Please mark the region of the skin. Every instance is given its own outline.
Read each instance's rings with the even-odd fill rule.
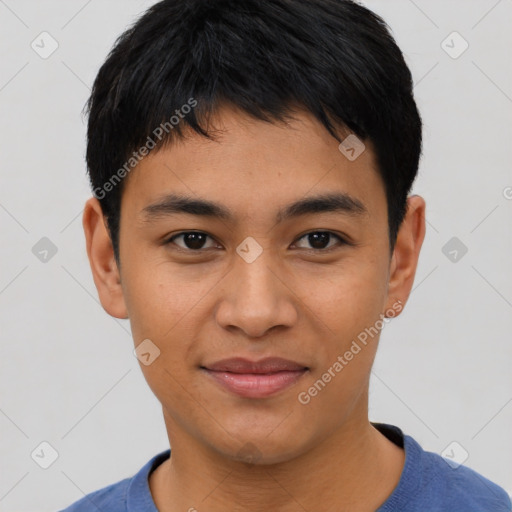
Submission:
[[[148,481],[156,505],[161,512],[245,510],[314,511],[375,511],[389,496],[398,483],[404,464],[404,452],[368,423],[368,384],[380,332],[305,406],[298,401],[298,394],[309,389],[350,347],[354,339],[400,301],[403,308],[410,293],[425,232],[425,201],[419,195],[408,197],[408,210],[391,256],[389,249],[387,210],[384,184],[377,171],[371,143],[366,141],[366,150],[352,162],[338,150],[338,143],[308,112],[298,111],[293,122],[269,124],[255,119],[224,105],[210,121],[218,141],[210,141],[195,134],[146,156],[128,176],[121,204],[120,243],[121,269],[117,266],[98,199],[86,201],[83,223],[92,272],[103,308],[115,318],[130,318],[135,346],[148,338],[161,350],[159,358],[141,368],[150,387],[161,403],[173,456],[152,472]],[[291,387],[269,398],[242,398],[223,389],[202,372],[199,366],[236,355],[256,359],[275,355],[309,366],[309,371]],[[147,221],[141,210],[170,192],[218,202],[233,211],[233,221],[179,213]],[[333,212],[312,213],[276,223],[276,212],[290,203],[309,196],[342,191],[362,201],[368,213],[361,215]],[[192,230],[208,234],[203,247],[193,255],[183,236],[166,245],[172,235]],[[256,260],[248,264],[235,250],[250,235],[264,250]],[[336,247],[328,254],[304,235],[319,231],[330,231],[351,241],[350,246],[333,237],[322,247]],[[241,453],[253,453],[253,463],[245,462]]]

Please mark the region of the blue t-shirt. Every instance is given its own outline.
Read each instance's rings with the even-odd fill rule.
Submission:
[[[452,462],[435,453],[423,450],[419,444],[411,437],[403,434],[399,427],[383,423],[372,423],[372,425],[393,442],[405,450],[405,463],[399,482],[387,500],[376,512],[512,512],[511,500],[505,490],[468,467],[462,466],[454,467]],[[158,512],[151,495],[148,479],[149,475],[157,466],[170,457],[169,449],[150,459],[136,475],[89,494],[61,512],[88,512],[94,510],[113,512]]]

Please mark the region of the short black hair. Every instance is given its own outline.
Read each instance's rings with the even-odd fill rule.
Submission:
[[[226,103],[258,119],[270,122],[285,121],[298,106],[312,113],[340,143],[337,129],[342,128],[373,144],[379,172],[384,182],[387,201],[390,245],[391,252],[406,211],[406,201],[417,173],[422,147],[422,122],[414,99],[411,73],[387,25],[381,17],[352,0],[163,0],[153,5],[118,38],[96,78],[86,107],[88,122],[86,159],[91,185],[105,215],[116,259],[119,265],[119,235],[121,196],[125,176],[147,152],[171,143],[174,137],[184,138],[186,125],[202,136],[212,138],[205,126],[209,115]]]

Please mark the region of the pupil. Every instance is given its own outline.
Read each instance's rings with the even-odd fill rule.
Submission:
[[[309,242],[313,248],[318,249],[325,248],[325,246],[329,244],[330,234],[328,233],[323,232],[319,232],[317,233],[312,233],[308,235],[309,241]]]
[[[184,235],[184,239],[185,243],[189,249],[193,249],[196,250],[201,249],[204,244],[204,234],[198,233],[189,233]]]

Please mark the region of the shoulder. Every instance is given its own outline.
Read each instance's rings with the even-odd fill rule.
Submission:
[[[389,424],[373,423],[374,427],[381,431],[386,437],[405,450],[405,463],[398,485],[383,505],[379,508],[377,512],[395,512],[399,511],[414,512],[479,512],[512,512],[512,504],[509,496],[504,489],[467,466],[455,464],[453,459],[445,458],[436,453],[424,450],[414,438],[404,434],[400,428]]]
[[[92,510],[98,510],[112,512],[158,512],[151,495],[148,478],[151,472],[163,462],[170,457],[170,449],[156,455],[152,458],[133,476],[120,481],[88,494],[68,507],[58,512],[89,512]]]
[[[424,497],[425,501],[436,506],[429,510],[448,510],[452,512],[464,511],[479,512],[512,512],[512,504],[509,496],[504,489],[469,467],[455,464],[451,461],[442,457],[438,454],[429,451],[425,451],[413,440],[420,451],[419,465],[417,469],[420,473],[419,488],[419,495]],[[411,437],[406,441],[411,444]]]
[[[86,495],[60,512],[84,512],[94,510],[107,510],[110,512],[125,512],[127,509],[127,491],[132,478],[127,478],[116,483],[110,485]]]

